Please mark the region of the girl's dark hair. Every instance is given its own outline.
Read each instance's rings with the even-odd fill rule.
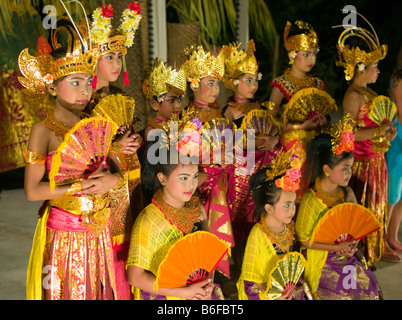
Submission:
[[[251,177],[250,184],[250,189],[251,189],[255,204],[254,217],[257,221],[260,221],[262,215],[265,211],[265,204],[275,205],[279,201],[281,188],[275,185],[275,179],[281,178],[281,176],[275,177],[273,180],[265,181],[267,177],[266,172],[267,169],[262,169]]]
[[[289,30],[288,38],[293,36],[302,34],[306,34],[310,33],[310,30],[304,28],[300,28],[296,23],[293,23]]]
[[[312,140],[310,142],[307,147],[307,154],[305,164],[305,168],[302,176],[307,186],[311,187],[314,185],[316,177],[321,177],[324,175],[323,166],[327,165],[331,168],[333,168],[343,161],[347,159],[353,158],[353,152],[344,152],[339,155],[334,155],[332,152],[332,138],[330,134],[324,133],[320,133]]]

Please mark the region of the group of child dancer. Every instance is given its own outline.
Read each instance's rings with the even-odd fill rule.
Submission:
[[[109,28],[114,11],[110,4],[93,11],[90,30],[83,23],[78,27],[70,19],[59,19],[57,29],[52,30],[51,44],[42,38],[38,43],[37,56],[31,56],[26,48],[20,55],[21,82],[36,102],[49,95],[54,108],[48,110],[47,119],[33,126],[26,154],[25,189],[28,200],[43,200],[28,267],[27,280],[27,299],[225,299],[225,288],[214,281],[213,276],[188,286],[156,289],[155,283],[159,267],[171,247],[184,236],[198,230],[210,231],[231,246],[232,258],[227,253],[217,266],[215,274],[236,280],[238,299],[267,300],[268,272],[282,254],[299,249],[308,262],[297,289],[279,299],[381,299],[381,293],[372,271],[385,252],[387,220],[387,166],[385,155],[389,141],[399,141],[395,124],[376,125],[366,116],[376,94],[366,86],[375,82],[379,72],[378,61],[386,57],[387,48],[370,38],[370,48],[346,45],[344,39],[356,36],[367,40],[371,33],[361,28],[344,31],[339,40],[339,65],[345,68],[345,78],[351,84],[344,97],[342,119],[332,125],[328,112],[312,112],[301,122],[284,117],[284,109],[298,91],[314,88],[325,99],[325,81],[310,75],[319,49],[317,35],[310,24],[300,21],[286,24],[284,36],[290,67],[271,83],[272,91],[269,101],[261,103],[253,99],[261,79],[252,39],[242,51],[238,43],[226,45],[218,52],[205,52],[202,46],[189,47],[184,54],[188,57],[178,71],[157,58],[143,84],[143,92],[151,108],[148,126],[139,134],[127,129],[116,136],[111,145],[108,160],[93,173],[72,184],[51,186],[48,178],[55,152],[68,134],[84,118],[94,116],[93,111],[101,99],[124,94],[122,90],[113,86],[124,66],[124,56],[131,45],[141,17],[139,4],[133,1],[123,14],[121,27],[116,30]],[[316,224],[327,210],[342,202],[359,203],[370,209],[380,222],[381,228],[358,243],[353,240],[330,245],[310,241]],[[201,128],[222,130],[255,129],[255,149],[246,148],[251,140],[230,138],[218,141],[199,136]],[[169,134],[171,120],[176,120],[181,128],[191,124],[198,135],[190,135],[186,145],[157,138],[158,129]],[[233,161],[200,163],[198,148],[202,143],[226,160],[231,155]],[[234,93],[222,109],[217,102],[220,81]],[[344,287],[345,266],[354,266],[356,286]],[[194,160],[186,164],[173,159],[169,148],[174,148]],[[69,32],[69,45],[63,49],[56,40],[60,30]],[[388,161],[388,170],[396,170],[401,148],[389,146],[397,156]],[[98,232],[94,232],[83,214],[89,211],[97,222]],[[166,154],[165,162],[150,163],[150,150],[157,156]],[[399,193],[390,204],[394,205],[400,200],[400,177],[391,188]],[[239,153],[254,164],[251,168],[236,158]],[[190,104],[182,109],[181,99],[188,92]],[[395,94],[400,100],[399,78],[394,80]],[[396,238],[392,243],[392,252],[402,249]],[[107,217],[106,221],[96,218],[100,212]],[[140,208],[138,215],[132,213],[132,207]],[[129,78],[124,71],[125,84]],[[228,143],[233,148],[227,153]],[[144,196],[137,196],[139,189]]]

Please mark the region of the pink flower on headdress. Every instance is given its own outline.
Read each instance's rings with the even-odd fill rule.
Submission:
[[[345,132],[342,132],[339,145],[336,148],[335,154],[338,155],[342,154],[342,152],[350,152],[354,150],[354,136],[353,132],[347,131],[343,131]]]
[[[200,134],[196,131],[195,130],[191,130],[191,131],[184,134],[183,138],[179,141],[177,145],[177,149],[180,155],[193,157],[194,156],[198,157],[200,156],[202,151],[201,144],[201,138]]]
[[[141,12],[141,8],[140,3],[136,2],[138,1],[134,1],[128,5],[128,8],[133,11],[134,11],[135,14],[139,15]]]
[[[113,16],[113,8],[111,4],[106,5],[102,6],[102,15],[107,18],[109,18]]]
[[[296,192],[300,187],[299,182],[300,184],[300,179],[301,173],[300,169],[297,168],[287,169],[285,176],[279,179],[275,180],[275,184],[282,189],[287,192],[291,191]]]

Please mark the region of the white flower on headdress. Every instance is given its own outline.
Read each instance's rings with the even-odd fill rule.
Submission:
[[[52,84],[54,80],[53,76],[51,74],[47,74],[41,79],[47,84]]]
[[[261,80],[263,75],[262,74],[260,71],[257,75],[257,80]]]
[[[296,51],[290,51],[290,53],[289,53],[291,58],[294,59],[295,59],[297,55]]]
[[[240,79],[237,79],[233,81],[233,83],[234,85],[238,85],[240,81],[238,80]]]
[[[358,66],[358,70],[361,72],[363,72],[365,69],[366,68],[364,64],[363,63],[359,63]]]
[[[135,33],[139,26],[139,24],[142,18],[141,13],[141,9],[140,5],[137,1],[133,1],[133,2],[129,4],[127,8],[123,12],[121,18],[121,24],[118,30],[126,37],[125,46],[129,47],[133,46]]]

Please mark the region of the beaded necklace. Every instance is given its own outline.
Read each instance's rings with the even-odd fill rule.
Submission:
[[[53,111],[52,109],[47,111],[47,117],[43,122],[43,124],[54,132],[56,136],[62,139],[64,139],[65,134],[69,131],[72,127],[58,120],[54,115],[54,109]]]
[[[295,238],[294,237],[294,223],[292,220],[287,226],[285,223],[285,227],[283,231],[278,233],[271,230],[266,223],[264,219],[261,219],[261,228],[262,230],[267,236],[270,239],[271,243],[281,250],[283,252],[288,252],[290,249],[292,245]]]
[[[199,198],[194,196],[186,203],[184,208],[180,209],[175,208],[164,201],[162,197],[163,190],[159,189],[152,200],[152,202],[165,216],[165,217],[171,224],[176,226],[179,230],[185,234],[191,233],[193,229],[194,225],[200,218]]]
[[[321,199],[328,208],[332,208],[336,205],[343,203],[345,200],[345,194],[343,190],[340,186],[337,187],[337,191],[333,194],[328,193],[321,189],[321,180],[318,176],[315,181],[316,192],[316,196]]]

